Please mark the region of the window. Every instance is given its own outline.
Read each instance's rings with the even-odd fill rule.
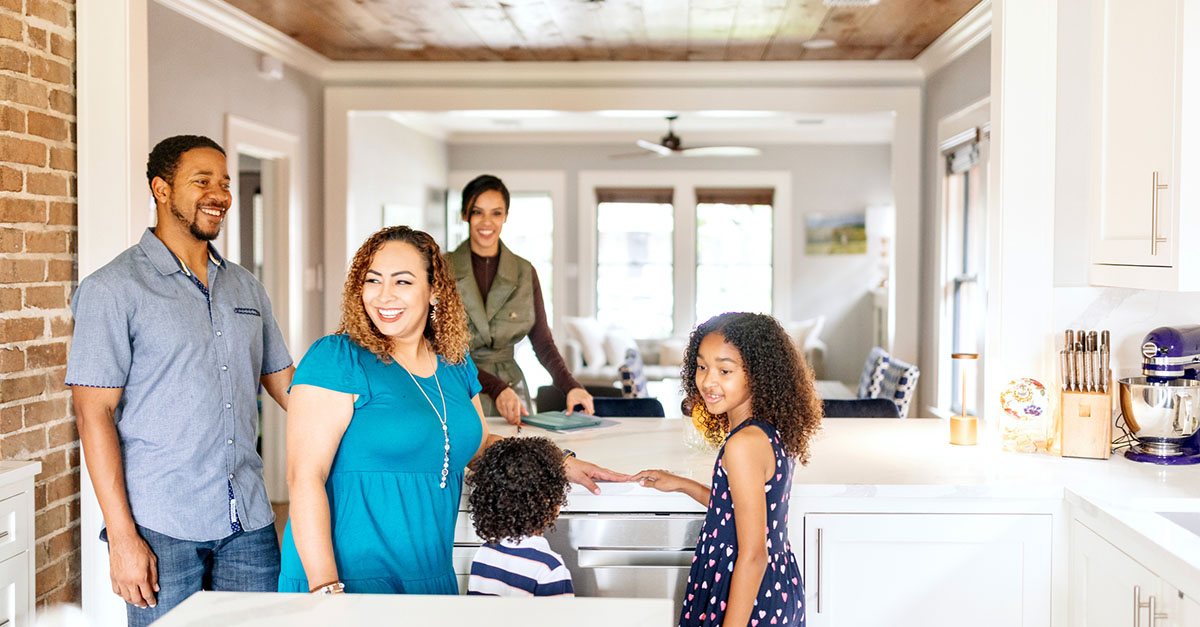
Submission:
[[[695,321],[701,322],[715,315],[731,310],[772,313],[773,254],[772,221],[773,189],[696,189],[696,284],[703,287],[695,292]]]
[[[671,189],[597,189],[596,239],[597,253],[596,296],[596,317],[603,324],[624,329],[636,338],[668,338],[674,331],[674,212]]]
[[[972,140],[945,151],[946,247],[943,296],[943,324],[949,327],[950,353],[973,353],[982,356],[985,325],[984,258],[984,201],[985,195],[984,178],[986,165],[983,161],[981,142]],[[968,388],[968,398],[962,398],[962,360],[949,360],[950,409],[956,413],[979,415],[982,368],[973,368],[976,380]]]

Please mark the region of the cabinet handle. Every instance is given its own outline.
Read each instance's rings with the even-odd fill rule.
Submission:
[[[1156,627],[1159,619],[1168,619],[1167,613],[1157,611],[1157,600],[1155,595],[1149,595],[1147,602],[1142,602],[1140,596],[1140,586],[1134,585],[1134,602],[1134,627],[1139,627],[1140,623],[1141,609],[1148,609],[1148,615],[1150,620],[1149,627]]]
[[[821,591],[823,580],[822,573],[823,529],[818,527],[816,531],[817,571],[816,602],[817,606],[816,610],[818,614],[821,613]]]
[[[1163,183],[1159,183],[1159,172],[1155,170],[1152,174],[1152,205],[1151,203],[1152,215],[1151,248],[1151,255],[1158,255],[1158,244],[1166,242],[1168,238],[1160,238],[1158,235],[1158,192],[1168,188],[1168,184]]]

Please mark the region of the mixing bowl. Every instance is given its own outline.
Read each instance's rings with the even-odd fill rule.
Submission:
[[[1179,379],[1166,383],[1151,383],[1144,377],[1119,378],[1118,383],[1120,408],[1132,433],[1143,443],[1157,441],[1166,443],[1185,440],[1194,434],[1200,426],[1200,381],[1184,379]]]

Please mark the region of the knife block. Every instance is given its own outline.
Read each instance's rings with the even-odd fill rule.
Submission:
[[[1104,373],[1108,381],[1107,392],[1081,392],[1063,391],[1061,395],[1061,450],[1064,457],[1108,459],[1111,452],[1112,432],[1113,388],[1111,371]]]

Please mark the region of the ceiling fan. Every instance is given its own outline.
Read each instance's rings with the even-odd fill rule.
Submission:
[[[668,123],[668,133],[660,139],[658,143],[640,139],[636,141],[637,146],[648,152],[643,152],[612,155],[612,158],[625,158],[655,156],[660,157],[672,157],[676,156],[695,157],[732,157],[755,156],[761,155],[761,150],[757,148],[748,146],[704,146],[684,147],[681,138],[673,132],[673,123],[678,118],[677,114],[665,117]]]

